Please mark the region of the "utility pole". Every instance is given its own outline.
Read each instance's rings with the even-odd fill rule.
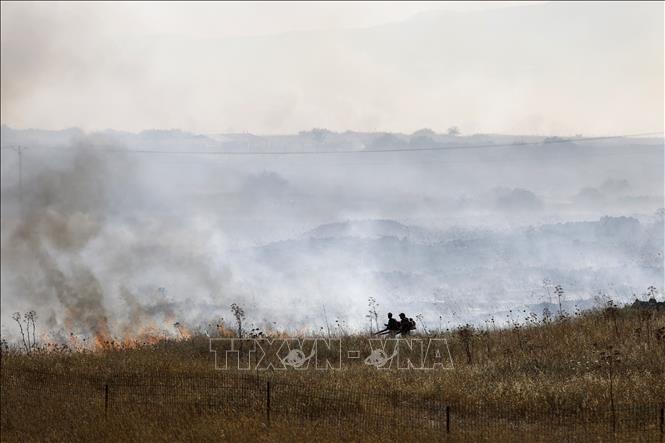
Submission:
[[[21,215],[23,212],[23,190],[22,167],[22,157],[23,151],[28,147],[18,145],[18,146],[8,148],[17,152],[18,158],[18,189],[19,207],[19,211]]]
[[[22,151],[26,148],[18,145],[17,150],[18,155],[19,183],[19,203],[21,212],[22,212],[23,206],[23,195],[22,188],[23,190],[22,169]]]

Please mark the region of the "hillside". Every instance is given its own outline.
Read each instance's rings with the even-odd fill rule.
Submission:
[[[207,337],[197,336],[179,340],[106,344],[94,352],[81,352],[68,347],[41,346],[30,355],[2,348],[2,429],[6,438],[30,438],[49,428],[51,439],[74,440],[93,430],[103,436],[126,439],[151,438],[164,428],[186,440],[199,435],[233,435],[247,431],[258,441],[279,439],[306,440],[314,435],[321,440],[371,440],[373,422],[363,414],[382,417],[377,426],[394,423],[414,438],[420,435],[430,439],[442,434],[446,407],[453,411],[453,437],[484,441],[512,441],[521,435],[532,441],[548,441],[569,438],[606,441],[614,430],[619,441],[650,441],[658,436],[658,407],[665,399],[665,310],[617,308],[610,304],[596,311],[538,322],[528,313],[521,313],[509,328],[499,329],[489,322],[484,329],[463,328],[432,332],[431,336],[415,335],[418,339],[446,338],[453,364],[447,369],[419,370],[379,369],[355,360],[345,361],[340,370],[293,369],[265,371],[214,370],[214,360]],[[367,336],[339,336],[344,347],[369,354]],[[269,428],[265,426],[265,383],[270,380],[274,391]],[[106,421],[103,416],[104,385],[112,392]],[[426,416],[436,421],[417,427]],[[63,407],[81,400],[82,407]],[[351,429],[368,430],[369,434],[353,433]],[[279,333],[267,331],[268,336],[279,337]],[[287,425],[298,421],[298,430]]]

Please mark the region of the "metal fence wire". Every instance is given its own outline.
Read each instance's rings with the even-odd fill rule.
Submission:
[[[172,413],[211,414],[243,413],[265,418],[268,425],[271,420],[281,419],[304,423],[308,421],[342,427],[359,432],[375,433],[388,428],[398,428],[413,435],[424,430],[440,434],[442,439],[472,435],[471,440],[492,440],[492,436],[499,434],[533,441],[537,435],[553,441],[590,441],[584,436],[593,436],[593,440],[608,441],[665,442],[665,404],[605,406],[595,409],[567,411],[528,410],[518,412],[493,406],[477,406],[457,405],[440,400],[338,388],[323,389],[302,383],[292,383],[253,374],[244,375],[227,373],[208,375],[158,374],[117,374],[110,376],[83,376],[79,374],[48,372],[4,367],[1,372],[2,414],[47,414],[63,408],[79,417],[92,419],[136,411],[143,415]]]

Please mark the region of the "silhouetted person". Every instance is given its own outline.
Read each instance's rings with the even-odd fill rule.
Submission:
[[[414,329],[415,329],[415,322],[411,319],[407,318],[404,313],[399,313],[400,319],[400,335],[403,336],[409,335],[410,331]]]
[[[400,330],[400,322],[399,322],[393,318],[393,314],[389,312],[388,315],[388,323],[383,325],[387,327],[386,328],[382,330],[377,332],[376,335],[384,334],[395,333]]]

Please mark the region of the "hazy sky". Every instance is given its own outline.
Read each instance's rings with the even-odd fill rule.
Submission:
[[[639,4],[525,5],[445,2],[343,3],[77,3],[2,2],[1,123],[20,128],[30,127],[52,129],[76,126],[89,130],[109,128],[134,131],[150,128],[177,128],[199,132],[249,131],[256,133],[287,133],[315,127],[372,131],[381,130],[410,132],[423,126],[442,131],[455,124],[465,132],[620,134],[663,129],[663,3]]]

